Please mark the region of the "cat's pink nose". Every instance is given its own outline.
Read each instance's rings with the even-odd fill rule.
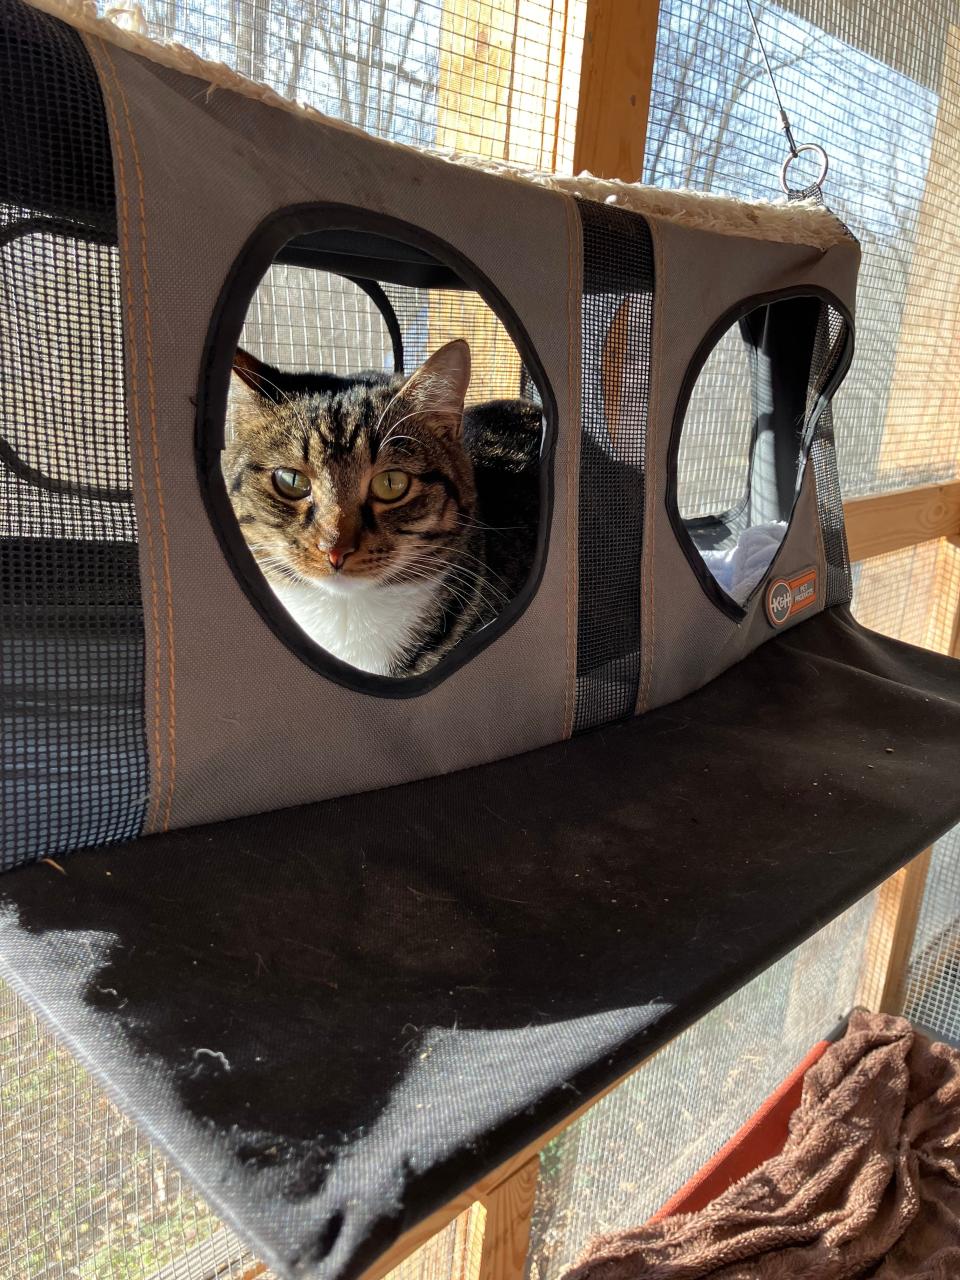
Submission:
[[[347,556],[353,552],[355,548],[351,546],[346,546],[336,545],[328,549],[327,554],[330,563],[335,570],[339,570],[342,566]]]

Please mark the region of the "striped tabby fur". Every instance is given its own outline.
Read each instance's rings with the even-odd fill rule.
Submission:
[[[470,373],[469,345],[460,339],[441,348],[408,379],[373,373],[344,379],[330,374],[292,374],[275,369],[238,350],[228,406],[228,441],[223,458],[224,473],[238,522],[269,584],[299,626],[329,652],[358,669],[399,677],[428,671],[465,636],[493,620],[522,586],[532,566],[536,537],[541,416],[536,406],[523,401],[497,401],[463,411]]]

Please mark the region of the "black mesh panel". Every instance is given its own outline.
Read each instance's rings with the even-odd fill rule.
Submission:
[[[579,204],[583,230],[582,419],[579,502],[579,597],[576,704],[574,726],[577,731],[633,714],[637,700],[640,658],[641,556],[644,491],[644,460],[651,346],[653,287],[653,254],[647,222],[634,213],[583,200]]]
[[[849,603],[852,596],[852,584],[837,463],[831,404],[827,404],[820,415],[810,450],[816,484],[819,517],[825,562],[825,607]],[[819,324],[813,355],[810,384],[810,400],[819,394],[837,366],[847,334],[847,323],[833,307],[825,306]]]
[[[0,606],[0,869],[88,845],[133,837],[142,826],[147,787],[143,702],[143,632],[123,383],[123,359],[111,160],[101,97],[91,64],[75,31],[13,0],[0,4]]]

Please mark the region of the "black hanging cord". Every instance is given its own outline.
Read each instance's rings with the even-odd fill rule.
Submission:
[[[751,0],[745,0],[753,28],[773,91],[778,107],[781,127],[786,137],[792,158],[796,159],[799,154],[790,123],[782,102],[773,72],[760,32]]]

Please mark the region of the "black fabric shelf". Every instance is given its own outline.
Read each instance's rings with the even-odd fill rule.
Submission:
[[[288,1276],[353,1277],[406,1228],[491,1170],[871,888],[960,818],[960,664],[865,632],[842,610],[833,610],[780,635],[712,684],[666,709],[525,756],[391,790],[151,838],[68,858],[64,875],[43,864],[0,877],[0,967],[262,1256]],[[333,729],[316,749],[336,749]]]

